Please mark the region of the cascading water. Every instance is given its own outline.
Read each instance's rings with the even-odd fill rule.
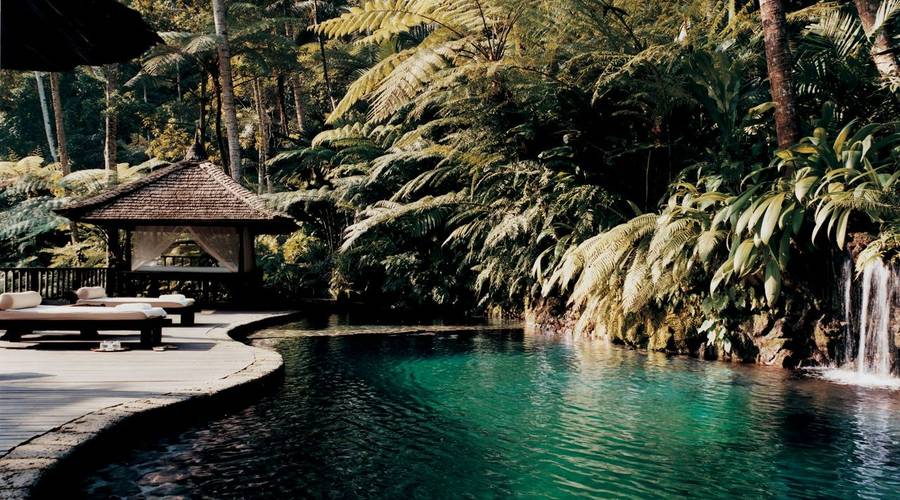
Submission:
[[[894,337],[898,334],[896,320],[893,316],[900,294],[896,288],[900,283],[900,276],[896,267],[889,266],[880,261],[870,263],[860,276],[854,276],[853,264],[848,257],[843,264],[841,283],[845,329],[843,362],[840,367],[822,372],[825,378],[839,382],[863,385],[900,387],[900,379],[895,376],[897,369],[897,350]]]
[[[865,269],[862,278],[862,300],[860,310],[859,327],[859,337],[856,362],[857,371],[864,375],[869,373],[882,376],[891,375],[894,360],[893,335],[889,329],[892,301],[892,274],[890,269],[880,262],[876,262]]]

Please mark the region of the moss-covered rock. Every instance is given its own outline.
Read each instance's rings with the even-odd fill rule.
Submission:
[[[581,330],[582,334],[602,337],[630,347],[674,354],[685,354],[705,359],[789,367],[833,364],[838,356],[843,338],[843,326],[832,311],[822,312],[826,308],[812,293],[801,287],[795,287],[778,311],[750,315],[738,323],[728,343],[710,343],[704,334],[697,333],[703,317],[685,311],[681,313],[649,310],[625,318],[622,325],[591,324]],[[543,331],[570,335],[576,333],[580,314],[567,308],[563,301],[553,298],[536,301],[527,308],[526,317],[529,324]]]

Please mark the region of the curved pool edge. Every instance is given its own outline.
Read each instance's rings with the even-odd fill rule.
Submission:
[[[206,412],[230,406],[260,393],[263,389],[280,382],[283,375],[283,358],[276,351],[250,345],[243,342],[249,334],[260,329],[287,322],[302,315],[298,310],[270,314],[261,318],[227,324],[210,330],[206,335],[218,341],[239,344],[252,351],[253,361],[244,367],[220,379],[210,380],[191,388],[150,398],[140,398],[92,411],[19,444],[0,459],[0,500],[39,497],[43,492],[54,489],[53,478],[64,477],[79,466],[83,459],[89,460],[108,449],[128,448],[120,440],[132,438],[147,428],[158,428],[173,424],[181,417],[192,418],[187,413]]]

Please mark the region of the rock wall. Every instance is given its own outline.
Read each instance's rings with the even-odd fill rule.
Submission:
[[[700,318],[681,317],[670,314],[627,325],[622,331],[611,334],[591,325],[583,329],[584,335],[602,339],[630,347],[690,356],[705,359],[788,367],[823,365],[831,362],[838,353],[843,330],[841,322],[832,316],[818,313],[809,297],[800,294],[787,301],[783,315],[777,318],[759,313],[740,322],[729,352],[719,345],[709,345],[705,335],[697,332]],[[572,336],[576,334],[576,326],[581,314],[570,309],[557,297],[534,301],[526,308],[525,321],[529,329],[543,333]]]

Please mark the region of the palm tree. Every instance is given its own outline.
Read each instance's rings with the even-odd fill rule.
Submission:
[[[305,131],[304,107],[302,100],[300,78],[294,73],[289,76],[290,85],[291,85],[294,103],[294,108],[298,130],[298,134],[302,137]]]
[[[319,0],[304,0],[295,2],[283,2],[286,17],[306,19],[306,27],[311,28],[315,31],[314,36],[321,60],[321,65],[326,95],[329,102],[327,104],[333,113],[337,103],[334,97],[332,79],[325,40],[317,28],[323,20],[328,19],[339,13],[341,2],[325,1],[320,5]],[[297,72],[291,72],[287,79],[292,89],[297,124],[301,137],[305,130],[305,112],[301,92],[301,83]],[[307,29],[294,23],[289,23],[285,28],[285,36],[299,45],[305,44]]]
[[[148,54],[143,63],[141,71],[134,79],[145,76],[156,77],[179,68],[182,62],[193,63],[200,71],[197,97],[198,119],[195,134],[197,144],[205,152],[206,130],[207,82],[212,83],[215,102],[215,129],[216,145],[223,161],[228,161],[228,152],[222,138],[222,91],[217,53],[218,41],[212,33],[163,32],[159,34],[166,43],[155,47]]]
[[[105,85],[105,100],[106,104],[105,121],[105,145],[104,149],[105,169],[107,173],[107,182],[109,187],[113,187],[118,183],[117,172],[117,127],[118,123],[117,108],[117,98],[118,90],[117,86],[118,68],[117,64],[110,64],[104,67]]]
[[[270,193],[272,189],[266,166],[268,159],[269,142],[271,133],[271,125],[266,110],[266,98],[264,86],[258,77],[253,81],[253,91],[258,123],[257,138],[257,145],[259,157],[258,170],[258,193],[262,194],[266,188]]]
[[[58,162],[57,152],[52,131],[50,122],[48,106],[41,72],[34,71],[34,75],[36,80],[37,90],[40,103],[45,133],[49,149],[54,162]]]
[[[896,11],[900,10],[900,2],[893,1],[878,2],[871,0],[854,0],[865,33],[871,40],[871,56],[880,74],[886,78],[895,78],[900,77],[900,66],[892,43],[886,30],[886,25],[889,19]]]
[[[238,126],[234,101],[233,76],[232,77],[231,54],[228,39],[228,27],[226,17],[226,9],[224,0],[212,0],[214,20],[216,34],[219,38],[218,43],[218,50],[222,95],[222,110],[224,117],[228,146],[228,159],[232,177],[236,180],[241,180],[241,165]]]
[[[68,175],[71,171],[69,164],[66,136],[65,134],[63,112],[59,83],[59,74],[55,72],[50,72],[50,79],[51,100],[53,109],[56,132],[57,142],[59,150],[58,159],[63,175]]]
[[[378,45],[401,34],[415,32],[421,34],[421,41],[415,46],[394,52],[370,68],[352,84],[328,118],[328,123],[334,123],[360,101],[368,101],[370,118],[374,122],[385,121],[433,82],[441,78],[461,80],[466,76],[489,73],[497,68],[511,46],[509,40],[524,8],[507,9],[499,2],[475,2],[459,5],[449,0],[425,0],[420,2],[369,2],[338,17],[324,22],[315,27],[316,32],[337,38],[353,35],[364,36],[356,42],[362,45]]]
[[[323,76],[326,88],[326,94],[328,97],[331,107],[332,112],[336,109],[336,102],[333,95],[332,86],[329,72],[324,40],[320,33],[317,32],[317,43],[318,43],[322,61]],[[311,14],[314,28],[318,30],[320,14],[318,0],[313,0]]]
[[[778,148],[785,149],[797,142],[800,136],[795,101],[795,96],[792,84],[790,55],[788,45],[787,24],[782,0],[760,0],[760,8],[771,93],[775,106],[775,117]]]

